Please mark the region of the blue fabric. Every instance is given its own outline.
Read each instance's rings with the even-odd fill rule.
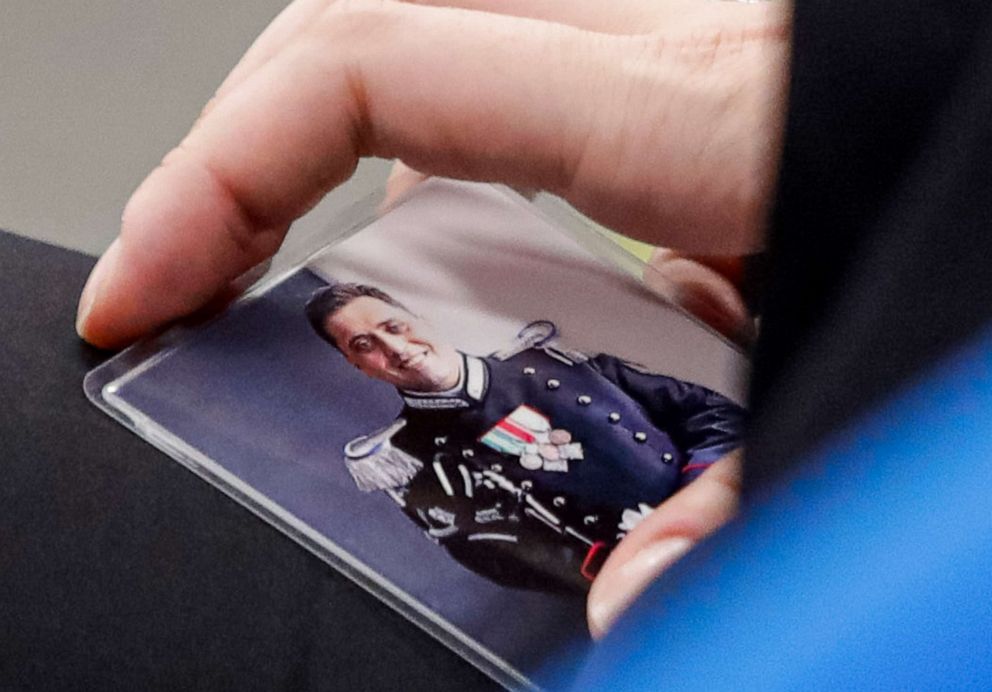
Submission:
[[[795,476],[753,502],[742,520],[687,558],[640,600],[587,661],[574,689],[987,689],[992,682],[992,458],[992,337],[987,335],[940,366],[900,396],[839,435],[806,462]],[[832,471],[837,468],[851,469],[842,476]]]

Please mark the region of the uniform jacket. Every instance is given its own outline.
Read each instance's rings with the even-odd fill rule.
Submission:
[[[405,405],[396,422],[384,431],[352,441],[346,450],[347,463],[361,489],[387,491],[413,521],[463,565],[499,583],[515,587],[585,593],[596,570],[616,542],[647,512],[704,470],[711,463],[740,445],[745,411],[721,395],[703,387],[651,372],[607,354],[592,357],[548,347],[533,347],[508,356],[476,357],[464,354],[462,380],[454,390],[441,394],[402,393]]]

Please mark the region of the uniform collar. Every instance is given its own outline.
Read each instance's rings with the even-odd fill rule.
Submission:
[[[483,400],[488,390],[489,380],[489,373],[488,368],[483,359],[462,353],[462,364],[461,373],[458,385],[451,390],[443,392],[421,393],[398,390],[406,406],[415,409],[440,410],[468,408]]]

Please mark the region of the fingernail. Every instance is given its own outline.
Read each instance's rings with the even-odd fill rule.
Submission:
[[[80,295],[76,321],[76,330],[80,337],[85,338],[84,333],[86,323],[93,306],[100,293],[107,276],[111,273],[113,265],[116,263],[119,252],[119,242],[116,238],[95,265]]]
[[[606,589],[597,589],[589,605],[588,611],[589,623],[594,637],[599,638],[608,631],[616,620],[659,574],[676,562],[690,550],[694,544],[689,538],[675,537],[660,541],[644,548],[633,556],[629,561],[618,568],[617,572],[609,584],[604,585]]]

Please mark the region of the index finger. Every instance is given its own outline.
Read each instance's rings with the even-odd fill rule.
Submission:
[[[703,254],[745,253],[757,247],[773,173],[777,128],[763,125],[779,112],[780,68],[786,49],[777,26],[741,36],[724,51],[720,30],[708,41],[667,42],[663,36],[620,36],[595,33],[553,22],[473,11],[369,0],[339,0],[318,14],[304,31],[258,65],[206,112],[186,139],[140,187],[126,208],[120,237],[97,266],[81,297],[77,329],[84,338],[104,348],[121,346],[203,306],[245,270],[275,252],[291,222],[352,173],[362,155],[400,158],[423,173],[547,190],[559,194],[600,222],[651,242]],[[752,137],[752,124],[762,123],[762,136]],[[711,67],[720,55],[729,69]]]
[[[350,177],[361,155],[398,156],[429,173],[557,188],[581,157],[581,146],[591,125],[588,105],[579,95],[588,89],[589,74],[603,74],[607,50],[588,45],[581,31],[555,24],[451,9],[368,2],[332,4],[305,33],[268,60],[206,113],[187,137],[139,187],[125,209],[120,237],[98,264],[82,296],[77,330],[90,342],[105,347],[118,347],[202,306],[234,278],[276,251],[289,225],[334,186]],[[560,56],[583,56],[566,66]]]

